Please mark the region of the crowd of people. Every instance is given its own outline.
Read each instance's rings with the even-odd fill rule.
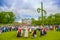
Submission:
[[[23,33],[25,38],[26,36],[26,38],[29,37],[29,31],[32,36],[32,38],[35,38],[37,36],[37,32],[38,30],[39,34],[40,37],[46,35],[48,30],[53,30],[60,31],[60,25],[50,26],[52,25],[48,26],[49,25],[43,26],[24,26],[20,25],[18,26],[14,26],[8,25],[10,26],[1,26],[0,29],[0,34],[4,32],[14,31],[17,30],[17,37],[22,37]]]
[[[8,25],[10,26],[0,26],[0,34],[4,32],[15,31],[13,30],[18,30],[18,26],[14,26]]]
[[[18,28],[18,32],[17,37],[21,37],[23,32],[22,30],[24,30],[24,37],[28,37],[28,31],[32,34],[32,38],[36,37],[37,33],[36,31],[39,30],[39,36],[43,36],[46,35],[48,30],[56,30],[56,31],[60,30],[60,26],[53,26],[49,25],[51,26],[29,26],[31,27],[27,26],[21,26]]]
[[[37,33],[36,31],[38,30],[39,31],[39,35],[42,36],[46,34],[47,32],[46,28],[41,26],[42,27],[36,26],[38,27],[34,26],[29,26],[31,27],[25,26],[21,26],[18,28],[18,32],[17,37],[21,37],[24,29],[24,37],[28,38],[27,37],[29,36],[28,32],[30,32],[32,34],[32,38],[36,37]]]

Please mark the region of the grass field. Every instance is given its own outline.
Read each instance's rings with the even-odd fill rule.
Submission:
[[[29,32],[29,37],[28,38],[24,38],[24,34],[23,33],[23,37],[19,38],[16,37],[17,33],[17,31],[14,31],[10,32],[5,32],[1,34],[0,35],[0,40],[60,40],[60,32],[58,31],[49,31],[48,30],[47,35],[40,37],[39,38],[39,33],[37,31],[37,37],[32,39],[32,37],[30,33]]]

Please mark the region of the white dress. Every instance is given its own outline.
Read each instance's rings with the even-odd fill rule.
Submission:
[[[28,28],[25,28],[25,32],[24,37],[28,37]]]

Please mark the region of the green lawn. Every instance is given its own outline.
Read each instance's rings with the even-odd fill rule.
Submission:
[[[60,32],[58,31],[59,32],[55,31],[48,31],[47,35],[45,36],[39,37],[39,33],[37,31],[37,37],[32,39],[31,34],[29,32],[29,37],[28,38],[24,38],[24,34],[23,33],[23,37],[19,38],[16,37],[17,33],[17,31],[12,32],[14,31],[10,32],[7,32],[0,34],[0,40],[60,40]]]

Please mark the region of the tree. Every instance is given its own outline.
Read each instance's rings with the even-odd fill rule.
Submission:
[[[47,17],[47,21],[49,25],[59,25],[60,23],[60,13],[54,13],[56,14],[51,14],[51,15]]]
[[[36,23],[36,22],[34,18],[31,19],[32,21],[31,25],[34,25],[35,27]]]
[[[13,12],[0,12],[0,23],[10,23],[14,22],[15,18],[15,16]]]
[[[47,17],[47,19],[44,15],[43,17],[44,19],[43,22],[44,20],[44,25],[60,25],[60,13],[54,13],[56,14],[52,14]],[[36,19],[32,18],[32,24],[35,25],[41,25],[42,21],[42,17],[38,17],[38,20],[34,20]]]

